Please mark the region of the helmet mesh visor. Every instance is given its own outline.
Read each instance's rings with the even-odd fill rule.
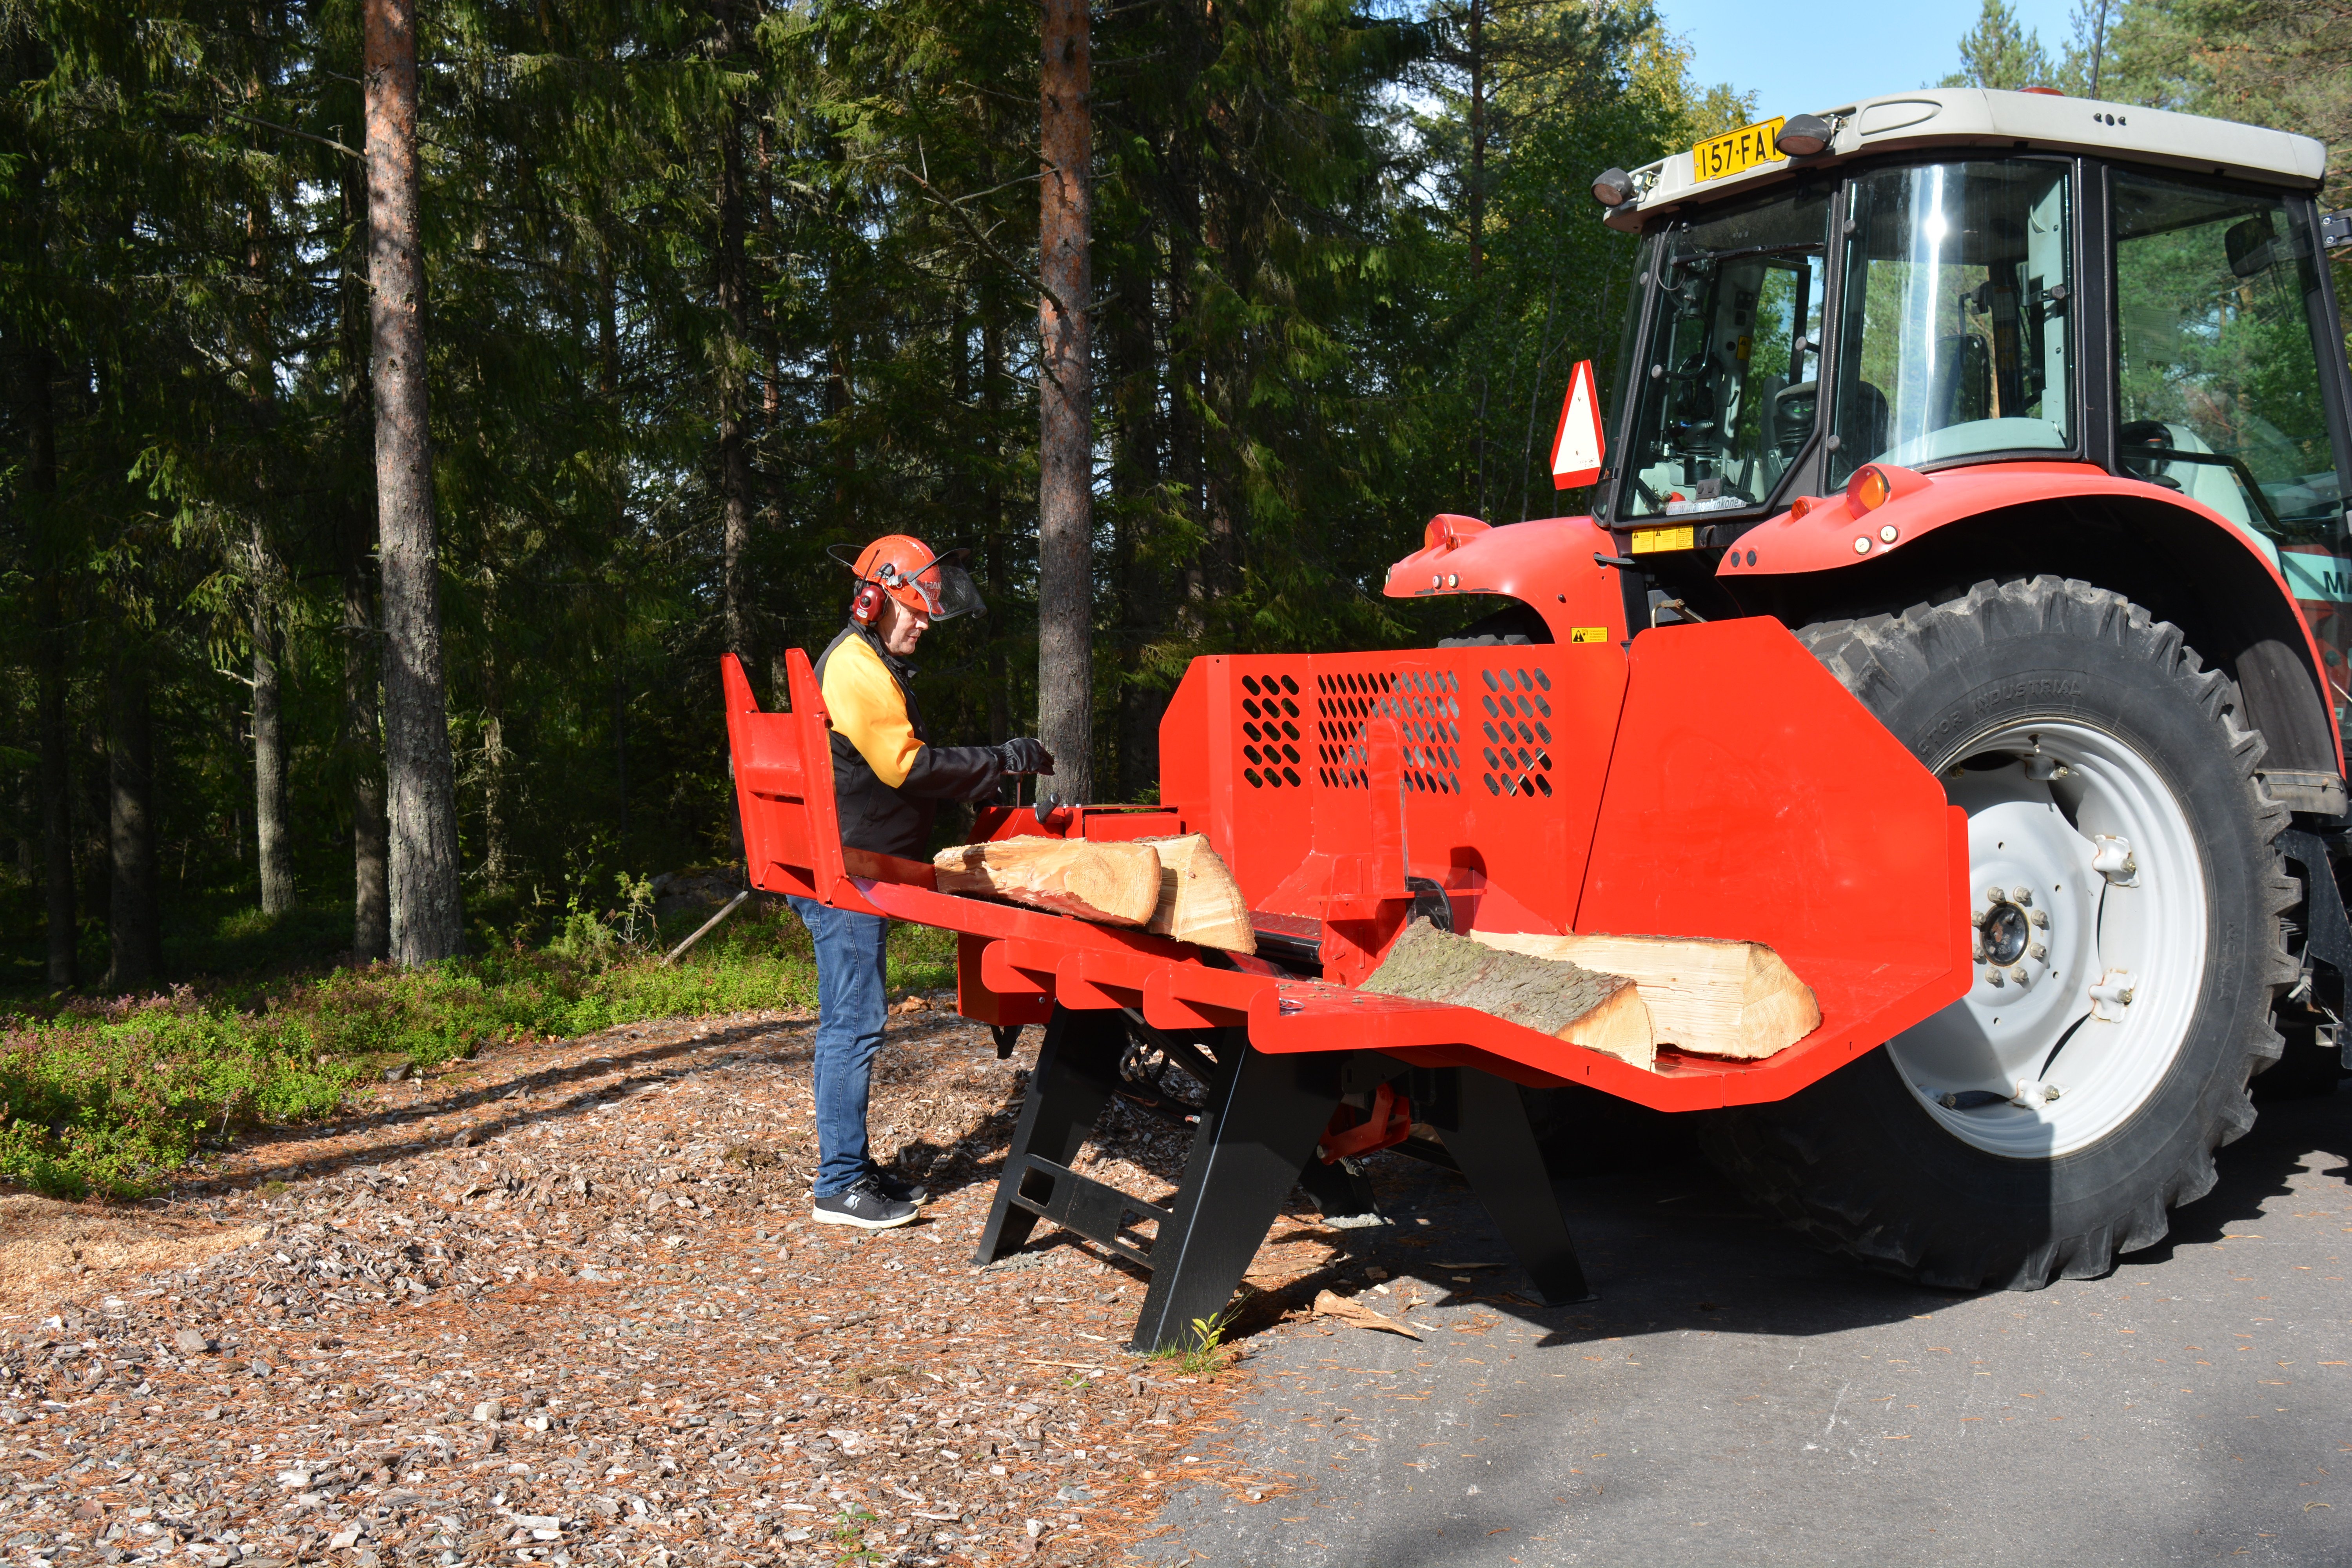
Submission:
[[[912,578],[909,584],[922,596],[927,616],[936,622],[985,608],[982,599],[967,571],[954,560],[935,560]]]

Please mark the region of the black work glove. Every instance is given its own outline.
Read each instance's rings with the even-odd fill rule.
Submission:
[[[1005,773],[1016,774],[1052,774],[1055,770],[1055,759],[1039,740],[1024,737],[1009,740],[995,748]]]

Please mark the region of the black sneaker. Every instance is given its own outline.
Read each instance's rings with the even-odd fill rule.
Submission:
[[[873,1230],[897,1227],[910,1222],[919,1215],[914,1204],[895,1199],[881,1192],[869,1177],[837,1194],[814,1198],[812,1217],[816,1223],[845,1225]]]
[[[928,1189],[925,1185],[909,1183],[882,1166],[869,1166],[865,1179],[886,1197],[895,1202],[919,1205],[928,1197]]]

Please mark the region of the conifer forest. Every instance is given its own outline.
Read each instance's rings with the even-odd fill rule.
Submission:
[[[1613,385],[1633,242],[1601,227],[1591,181],[1756,119],[1917,83],[1802,81],[1769,104],[1694,79],[1687,46],[1641,0],[0,0],[0,991],[14,998],[154,991],[220,966],[231,939],[349,966],[543,944],[573,915],[618,908],[648,874],[730,860],[733,816],[717,672],[733,650],[768,700],[788,647],[819,650],[840,627],[849,578],[826,552],[894,531],[969,548],[988,612],[933,631],[919,659],[931,733],[951,743],[1043,732],[1086,797],[1150,799],[1160,710],[1190,658],[1207,652],[1398,646],[1433,629],[1379,586],[1437,510],[1508,521],[1582,510],[1549,485],[1549,440],[1575,363]],[[2072,46],[2044,49],[1994,0],[1958,49],[1965,81],[2103,74],[2100,94],[2309,130],[2345,154],[2352,58],[2340,4],[2123,0]]]

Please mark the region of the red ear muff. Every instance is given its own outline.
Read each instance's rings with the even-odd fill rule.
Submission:
[[[877,584],[863,583],[850,607],[850,617],[863,626],[870,625],[879,616],[883,593]]]

